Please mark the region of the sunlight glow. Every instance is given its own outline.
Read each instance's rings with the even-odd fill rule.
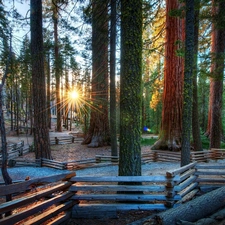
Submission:
[[[75,100],[79,98],[80,95],[78,91],[74,90],[70,92],[69,95],[71,99],[71,100]]]

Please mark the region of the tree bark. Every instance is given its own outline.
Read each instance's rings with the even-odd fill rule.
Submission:
[[[55,87],[56,97],[56,108],[57,122],[56,129],[58,132],[62,132],[62,121],[61,114],[62,116],[61,110],[62,110],[61,106],[60,89],[60,66],[59,53],[58,29],[58,12],[59,8],[57,4],[57,0],[55,3],[54,0],[52,4],[53,8],[53,14],[54,32],[54,48],[55,60],[54,64],[55,68],[55,75],[56,83]]]
[[[200,132],[199,115],[198,98],[198,88],[197,81],[198,61],[198,46],[199,26],[199,15],[200,5],[200,1],[196,1],[195,4],[195,11],[194,16],[195,14],[194,31],[194,55],[195,53],[194,59],[193,78],[193,95],[192,114],[192,129],[193,143],[193,147],[195,151],[199,151],[203,150],[202,147],[201,137]]]
[[[185,5],[186,9],[185,26],[186,33],[185,40],[185,57],[184,78],[183,99],[184,99],[183,103],[182,124],[182,135],[181,156],[181,167],[189,164],[190,162],[190,153],[191,145],[190,141],[191,131],[192,113],[193,83],[193,77],[194,55],[194,0],[186,0],[186,4]]]
[[[182,120],[182,110],[183,100],[182,96],[183,88],[183,81],[184,61],[182,56],[182,52],[184,35],[184,24],[183,20],[176,16],[172,16],[170,15],[172,11],[179,8],[180,4],[178,0],[167,0],[166,5],[166,36],[165,57],[164,86],[163,99],[163,103],[162,118],[160,136],[158,141],[153,145],[151,149],[174,150],[180,150],[181,146]]]
[[[177,225],[179,222],[179,220],[182,220],[190,222],[194,222],[202,218],[204,218],[214,213],[220,209],[221,208],[225,206],[225,198],[224,200],[225,192],[225,187],[220,188],[213,191],[196,198],[193,200],[174,208],[168,210],[158,214],[155,217],[145,221],[143,224],[146,225]]]
[[[1,135],[2,153],[2,163],[1,168],[2,176],[6,185],[12,184],[12,180],[7,170],[7,163],[8,159],[7,154],[7,149],[6,134],[4,117],[3,108],[3,95],[2,97],[3,88],[6,79],[9,72],[9,66],[11,62],[12,52],[12,37],[10,33],[10,45],[9,50],[8,52],[8,47],[6,39],[6,37],[4,37],[5,39],[5,45],[7,45],[3,47],[7,48],[8,57],[4,74],[2,78],[2,82],[0,85],[0,131]],[[6,197],[6,201],[11,201],[12,199],[12,195],[7,195]],[[7,216],[11,214],[11,211],[10,211],[6,213],[6,217]]]
[[[211,101],[211,111],[210,134],[210,148],[220,148],[221,143],[222,131],[222,102],[223,86],[224,64],[225,37],[225,17],[224,13],[225,1],[213,0],[213,14],[217,19],[214,25],[213,31],[212,33],[213,37],[212,46],[212,50],[211,55],[212,53],[211,79],[210,83],[211,87],[210,97]]]
[[[110,144],[110,133],[109,129],[108,108],[108,6],[107,1],[103,0],[93,0],[92,3],[92,60],[92,91],[91,96],[93,104],[91,109],[91,113],[90,124],[86,137],[82,144],[88,144],[88,147],[96,147],[105,146]]]
[[[116,107],[117,107],[116,100],[116,25],[117,27],[116,20],[116,0],[111,0],[111,18],[110,23],[111,21],[110,28],[110,77],[110,126],[111,146],[111,154],[112,156],[116,156],[118,155],[117,146],[117,126]]]
[[[141,120],[142,98],[142,0],[122,0],[121,3],[121,79],[120,102],[120,140],[119,175],[122,176],[126,175],[129,176],[134,176],[141,175],[141,148],[140,144],[141,134]]]
[[[47,115],[46,90],[44,68],[44,56],[43,45],[42,22],[42,0],[31,0],[31,47],[32,69],[32,78],[33,92],[34,126],[34,141],[35,155],[37,159],[42,158],[46,158],[51,159],[51,155],[49,139],[49,131],[47,121]]]

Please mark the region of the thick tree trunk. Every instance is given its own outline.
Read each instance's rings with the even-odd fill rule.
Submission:
[[[2,176],[6,185],[12,184],[12,180],[7,170],[7,163],[8,159],[7,154],[7,149],[6,134],[4,117],[3,108],[3,98],[2,94],[3,90],[3,87],[5,83],[6,78],[9,72],[9,66],[11,62],[12,52],[12,37],[10,34],[10,46],[8,54],[8,58],[6,66],[5,72],[2,78],[2,82],[0,85],[0,127],[1,139],[2,157],[1,168]],[[12,195],[7,195],[6,197],[6,201],[11,201],[12,199]],[[11,211],[10,211],[5,214],[7,216],[11,214]],[[7,48],[9,46],[3,46]],[[0,216],[1,218],[1,214]]]
[[[198,48],[199,20],[200,1],[196,1],[195,4],[195,11],[194,34],[194,51],[195,57],[194,55],[193,82],[193,95],[192,114],[192,129],[193,143],[193,147],[195,151],[201,151],[202,149],[202,145],[200,131],[199,117],[198,96],[197,74],[198,62]]]
[[[110,126],[111,146],[111,154],[112,156],[116,156],[118,155],[117,146],[117,126],[116,109],[117,105],[116,104],[116,0],[111,0],[111,10],[110,39]]]
[[[224,26],[225,18],[224,13],[225,1],[214,0],[213,4],[213,14],[218,18],[214,26],[214,29],[212,34],[214,40],[212,43],[212,64],[211,68],[212,72],[211,78],[212,88],[212,92],[210,96],[211,100],[211,113],[210,136],[210,148],[220,148],[222,133],[222,102],[223,86],[224,64],[224,60],[225,38],[225,24]]]
[[[107,1],[103,0],[93,0],[92,3],[92,60],[92,100],[93,104],[92,106],[91,113],[90,126],[87,134],[85,139],[82,144],[89,144],[88,147],[97,147],[111,144],[110,143],[110,134],[109,130],[108,109],[108,8]]]
[[[212,13],[215,19],[212,28],[212,32],[211,61],[211,66],[210,89],[209,107],[208,118],[207,132],[204,134],[210,138],[210,148],[220,148],[221,139],[222,135],[222,121],[221,117],[222,109],[222,101],[223,85],[224,63],[225,36],[225,28],[224,24],[225,20],[224,12],[223,12],[225,5],[225,1],[214,0],[213,3]]]
[[[190,222],[194,222],[202,218],[204,218],[214,213],[220,209],[221,208],[225,206],[225,187],[220,188],[206,194],[196,198],[193,200],[179,206],[158,214],[155,217],[145,221],[143,224],[146,225],[176,225],[178,224],[180,220],[182,220]]]
[[[47,102],[48,118],[48,128],[51,129],[51,90],[50,92],[51,84],[51,79],[50,64],[50,55],[48,52],[47,57],[46,63],[47,79]]]
[[[186,32],[185,47],[185,58],[184,81],[184,85],[183,98],[184,100],[182,118],[182,137],[181,158],[181,166],[188,165],[190,162],[190,153],[191,145],[190,141],[191,133],[192,111],[193,85],[193,76],[194,54],[194,0],[186,0],[186,12],[185,23],[186,27],[185,28]]]
[[[61,114],[62,116],[61,110],[62,110],[61,106],[60,89],[60,63],[59,56],[59,52],[58,29],[58,14],[59,8],[57,4],[57,2],[53,2],[53,14],[54,32],[54,48],[55,60],[54,64],[55,70],[55,79],[56,83],[55,87],[56,97],[56,108],[57,122],[56,129],[58,132],[62,132],[62,121]]]
[[[35,154],[36,158],[46,158],[51,159],[51,155],[49,139],[49,133],[47,121],[47,112],[46,93],[46,89],[44,69],[43,45],[42,24],[42,0],[31,0],[31,47],[32,69],[33,100],[34,118],[34,140]]]
[[[121,80],[120,103],[120,143],[119,172],[119,176],[134,176],[141,175],[141,148],[140,144],[141,132],[141,120],[142,98],[142,27],[142,0],[122,0],[121,3]]]
[[[184,24],[183,20],[178,17],[170,16],[172,10],[178,9],[180,4],[178,0],[167,0],[166,7],[166,36],[165,59],[164,86],[163,99],[162,122],[161,127],[160,138],[152,147],[152,149],[175,150],[179,150],[181,146],[182,120],[182,110],[183,100],[182,96],[183,88],[183,81],[184,61],[180,54],[183,46],[183,42]]]

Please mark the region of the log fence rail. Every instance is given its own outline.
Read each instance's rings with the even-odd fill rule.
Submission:
[[[74,173],[62,174],[31,180],[25,181],[11,185],[7,185],[7,189],[4,185],[0,186],[0,190],[1,196],[6,195],[13,194],[14,198],[12,201],[7,202],[0,204],[0,224],[5,225],[19,223],[24,225],[33,224],[40,224],[51,219],[47,224],[58,224],[69,219],[70,217],[72,207],[76,202],[72,200],[71,201],[72,193],[68,191],[68,190],[72,183],[68,180],[73,176],[76,174]],[[38,186],[42,185],[47,183],[50,183],[49,187],[39,189]],[[17,195],[19,190],[19,194],[26,191],[26,195],[18,198],[14,196]],[[54,219],[52,217],[56,216],[60,213],[64,214],[63,215]],[[7,216],[5,214],[11,211],[11,215]]]
[[[195,182],[197,177],[194,175],[196,162],[184,167],[167,172],[166,175],[146,176],[120,176],[98,177],[72,177],[71,180],[74,184],[70,187],[69,191],[74,192],[72,199],[81,202],[78,204],[74,205],[72,212],[72,218],[102,218],[103,216],[113,218],[117,216],[117,211],[138,210],[165,210],[172,207],[176,207],[176,203],[186,197],[192,190],[197,188],[198,184]]]
[[[57,221],[51,223],[56,225],[58,220],[66,220],[69,218],[90,218],[97,217],[101,218],[104,216],[113,218],[117,215],[117,211],[136,210],[164,210],[175,207],[189,200],[200,190],[206,190],[206,188],[218,188],[225,185],[225,166],[219,165],[214,165],[207,163],[201,163],[193,162],[186,166],[171,170],[162,175],[146,176],[125,176],[93,177],[89,176],[85,177],[77,177],[74,172],[68,172],[68,174],[63,174],[26,181],[6,186],[0,184],[0,190],[1,196],[12,194],[15,196],[19,193],[27,193],[35,188],[35,193],[0,205],[0,214],[2,214],[2,219],[0,219],[0,224],[9,224],[12,222],[23,220],[29,216],[35,214],[35,216],[28,222],[24,221],[24,224],[28,224],[31,220],[33,224],[38,224],[50,218],[50,215],[57,215],[63,211],[67,211],[62,218],[57,216]],[[6,217],[3,215],[10,210],[14,210],[21,207],[28,203],[32,205],[23,212]],[[46,183],[52,183],[57,181],[61,181],[44,190],[39,191],[37,187]],[[31,204],[38,199],[44,200],[37,203],[35,207]],[[36,215],[41,209],[46,209],[43,213]],[[48,208],[48,207],[57,204],[57,206]]]

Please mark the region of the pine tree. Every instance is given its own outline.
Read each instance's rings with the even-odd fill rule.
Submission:
[[[122,176],[126,175],[133,176],[141,175],[141,148],[140,144],[141,134],[141,119],[142,97],[142,21],[142,0],[122,0],[121,3],[121,79],[120,102],[120,134],[119,175]]]
[[[47,121],[46,88],[45,82],[44,65],[44,50],[43,45],[42,22],[42,0],[31,0],[31,15],[30,19],[31,25],[31,52],[32,64],[31,62],[32,68],[32,80],[33,88],[32,86],[33,96],[34,118],[34,141],[35,155],[37,159],[44,158],[51,159],[51,155],[49,139],[49,133]]]

